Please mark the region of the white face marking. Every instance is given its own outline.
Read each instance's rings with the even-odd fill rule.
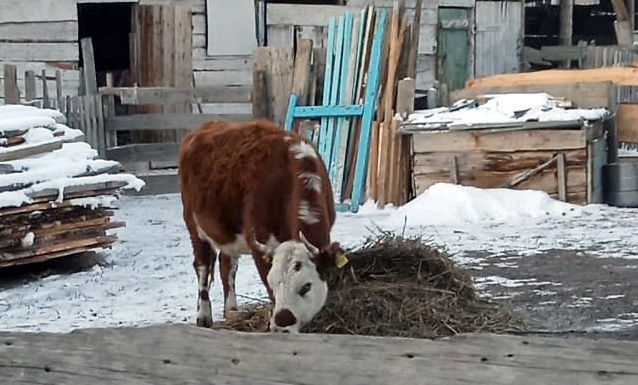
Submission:
[[[301,201],[299,205],[299,218],[305,223],[309,225],[315,224],[320,221],[316,212],[310,206],[309,202],[305,201]]]
[[[272,266],[268,274],[267,279],[275,298],[275,304],[270,321],[271,331],[277,331],[284,330],[295,333],[305,324],[309,322],[321,309],[326,302],[328,289],[327,283],[320,278],[315,265],[310,259],[311,254],[303,243],[294,240],[284,242],[274,251]],[[294,324],[283,327],[277,326],[275,321],[277,313],[284,309],[290,311],[296,320]],[[311,288],[301,295],[301,291],[304,286]]]
[[[318,157],[312,145],[302,141],[301,143],[295,144],[290,147],[290,151],[295,154],[295,159],[302,159],[306,157],[311,158],[316,158]]]
[[[298,176],[303,182],[307,189],[317,192],[321,192],[321,188],[322,182],[321,178],[317,174],[310,172],[302,172]]]

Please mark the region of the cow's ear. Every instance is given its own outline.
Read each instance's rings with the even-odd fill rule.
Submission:
[[[327,277],[338,268],[341,268],[347,264],[348,260],[344,250],[340,247],[338,243],[333,243],[327,248],[321,251],[313,260],[317,268],[319,274],[323,280],[327,280]]]

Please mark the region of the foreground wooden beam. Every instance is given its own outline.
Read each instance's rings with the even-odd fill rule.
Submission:
[[[166,325],[141,328],[117,328],[79,330],[67,334],[25,333],[0,333],[0,375],[3,384],[58,384],[62,383],[137,384],[309,384],[445,384],[465,384],[469,383],[498,385],[577,384],[638,384],[638,367],[634,364],[638,353],[638,342],[603,339],[532,337],[480,334],[465,335],[434,341],[426,340],[307,334],[302,335],[242,333],[223,330],[210,330],[188,325]]]

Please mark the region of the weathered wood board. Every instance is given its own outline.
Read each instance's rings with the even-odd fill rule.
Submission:
[[[502,130],[485,130],[483,131],[453,131],[415,134],[413,140],[414,153],[445,151],[453,152],[466,151],[489,151],[508,152],[562,149],[560,150],[580,149],[586,146],[585,130],[514,130],[510,131]]]
[[[619,104],[617,114],[617,134],[619,142],[638,143],[638,104]]]
[[[67,334],[55,333],[0,333],[0,377],[5,385],[22,384],[98,383],[103,384],[252,384],[256,385],[287,384],[344,384],[359,385],[427,383],[449,385],[473,383],[499,385],[577,384],[582,385],[604,384],[627,385],[638,383],[638,367],[634,364],[638,353],[638,342],[605,339],[569,338],[472,334],[437,340],[310,334],[293,335],[287,334],[240,333],[232,331],[204,329],[189,325],[165,325],[139,328],[110,328],[77,330]]]
[[[600,162],[606,159],[606,153],[593,152],[590,148],[600,134],[596,129],[545,129],[500,129],[415,132],[412,136],[412,183],[413,193],[417,195],[436,183],[455,183],[482,188],[510,187],[516,189],[531,189],[543,191],[554,197],[560,196],[573,203],[584,204],[598,201]]]

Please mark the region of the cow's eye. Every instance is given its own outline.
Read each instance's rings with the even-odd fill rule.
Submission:
[[[309,290],[310,292],[311,287],[311,283],[305,283],[307,284],[303,285],[299,291],[299,295],[302,296],[304,296]]]

